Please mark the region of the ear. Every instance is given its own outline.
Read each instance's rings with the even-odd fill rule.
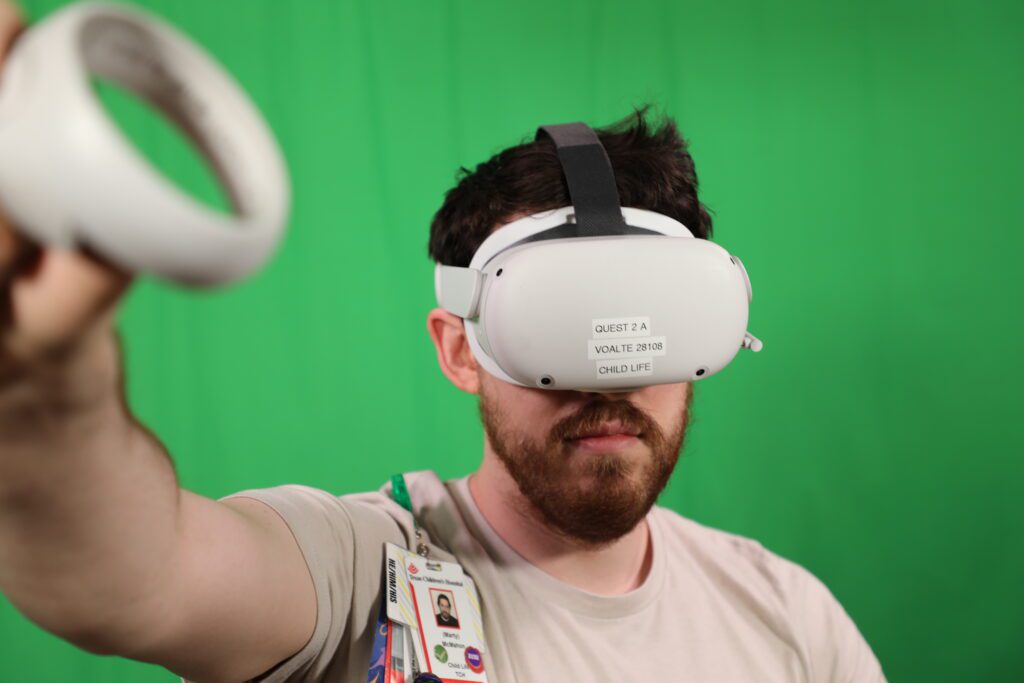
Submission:
[[[480,389],[480,369],[473,355],[466,336],[462,318],[440,308],[435,308],[428,313],[427,322],[428,332],[436,348],[439,366],[444,375],[458,388],[470,394],[478,394]]]

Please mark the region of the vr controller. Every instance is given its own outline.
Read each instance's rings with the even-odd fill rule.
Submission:
[[[238,279],[262,265],[273,251],[287,219],[291,191],[283,158],[270,130],[251,101],[225,70],[188,38],[155,16],[118,4],[84,3],[67,6],[26,32],[16,41],[0,77],[0,203],[23,231],[39,242],[64,248],[87,247],[128,270],[148,272],[186,284],[211,285]],[[106,79],[145,99],[178,124],[210,162],[231,199],[233,216],[214,211],[182,191],[148,163],[106,114],[91,87],[90,76]]]

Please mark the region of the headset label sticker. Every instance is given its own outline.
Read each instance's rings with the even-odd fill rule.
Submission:
[[[650,316],[637,316],[633,317],[607,318],[592,319],[592,339],[606,339],[649,336],[651,332]]]
[[[637,358],[639,359],[616,360],[599,360],[596,365],[597,375],[599,379],[604,378],[608,379],[622,377],[635,377],[648,376],[653,374],[653,362],[652,358]]]
[[[664,356],[666,352],[666,337],[661,336],[657,337],[647,337],[640,339],[594,339],[588,340],[588,360],[637,358],[659,356]]]

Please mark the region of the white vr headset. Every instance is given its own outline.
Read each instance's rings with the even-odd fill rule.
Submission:
[[[666,215],[634,208],[621,208],[610,161],[595,132],[583,123],[539,127],[537,137],[548,136],[554,141],[574,206],[527,216],[496,229],[477,249],[468,268],[437,264],[435,271],[435,292],[439,306],[462,318],[475,360],[492,375],[516,385],[556,390],[623,391],[650,385],[702,380],[724,368],[743,347],[758,352],[763,344],[746,331],[752,288],[742,261],[708,240],[695,238],[685,226]]]
[[[100,3],[68,5],[28,31],[17,40],[4,66],[0,88],[0,203],[19,229],[42,243],[64,248],[87,247],[128,270],[148,272],[186,284],[211,285],[240,278],[263,264],[275,248],[287,219],[290,191],[283,157],[267,125],[245,93],[215,60],[173,27],[151,15],[126,6]],[[227,216],[199,202],[170,182],[144,158],[104,111],[89,81],[94,76],[110,80],[153,104],[181,127],[211,163],[230,197],[235,213]]]

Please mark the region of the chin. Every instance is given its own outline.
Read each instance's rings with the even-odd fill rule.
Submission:
[[[604,454],[600,456],[588,456],[587,460],[572,468],[574,476],[581,490],[587,490],[597,487],[607,493],[617,490],[635,489],[645,481],[645,470],[644,461],[641,456],[635,453],[623,453],[619,454]]]

